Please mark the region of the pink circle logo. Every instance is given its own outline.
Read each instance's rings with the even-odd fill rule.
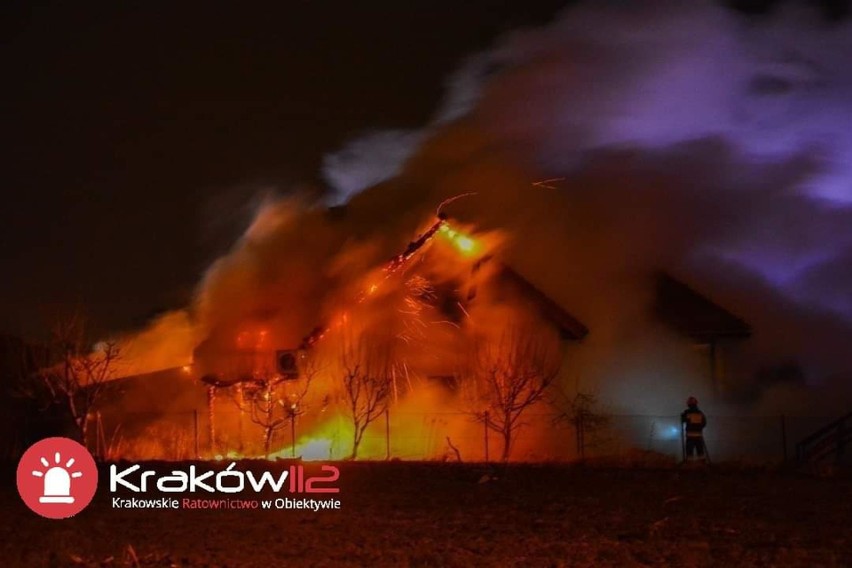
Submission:
[[[85,447],[73,440],[61,437],[54,437],[41,440],[33,445],[24,453],[19,462],[17,472],[17,487],[22,500],[32,511],[46,518],[59,519],[71,517],[83,510],[91,502],[97,487],[98,472],[94,459]]]

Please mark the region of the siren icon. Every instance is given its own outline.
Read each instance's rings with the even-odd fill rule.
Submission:
[[[55,464],[52,468],[47,459],[43,456],[40,461],[47,469],[46,473],[35,469],[32,473],[33,476],[43,478],[44,482],[44,489],[42,494],[39,498],[39,502],[44,503],[74,503],[74,498],[71,494],[71,479],[82,477],[82,473],[78,471],[69,474],[68,469],[75,463],[74,458],[69,459],[63,467],[61,464],[61,456],[59,452],[54,452]]]
[[[91,453],[80,443],[70,439],[61,437],[53,437],[38,441],[25,451],[18,464],[17,473],[17,484],[18,492],[25,504],[34,512],[43,517],[57,519],[72,517],[87,507],[95,496],[98,480],[98,468]]]

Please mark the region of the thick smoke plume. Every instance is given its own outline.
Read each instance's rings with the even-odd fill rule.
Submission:
[[[426,129],[432,133],[395,184],[402,192],[425,186],[441,193],[478,190],[480,197],[465,206],[470,218],[515,228],[517,263],[579,316],[585,315],[598,337],[610,321],[591,307],[602,302],[622,315],[626,328],[640,316],[633,312],[644,304],[638,290],[616,288],[608,295],[594,285],[602,279],[629,287],[630,276],[654,266],[669,270],[750,321],[757,328],[752,348],[755,367],[785,358],[800,360],[812,378],[849,373],[840,348],[850,337],[852,285],[848,268],[852,247],[852,133],[852,73],[845,61],[852,45],[852,28],[822,22],[816,12],[792,7],[769,20],[751,21],[712,3],[660,2],[635,4],[595,3],[566,9],[550,26],[513,33],[457,74],[445,106],[476,100],[464,117],[448,125],[437,121]],[[534,186],[541,179],[558,180]]]
[[[276,344],[295,346],[310,329],[348,303],[368,274],[401,249],[433,216],[437,203],[456,194],[475,192],[446,209],[460,223],[501,234],[500,257],[590,328],[566,386],[598,393],[616,407],[641,413],[672,412],[687,394],[711,395],[694,357],[684,353],[683,341],[648,317],[655,271],[666,270],[752,324],[755,333],[739,355],[741,385],[751,385],[762,370],[794,361],[807,382],[840,389],[852,371],[845,348],[852,343],[852,135],[852,70],[846,62],[852,50],[852,30],[848,24],[829,26],[813,14],[792,9],[763,21],[750,21],[713,3],[661,1],[637,3],[596,2],[569,8],[546,27],[517,31],[468,61],[450,80],[449,92],[433,123],[416,132],[373,133],[328,156],[324,172],[340,208],[294,199],[266,202],[242,239],[208,271],[190,311],[195,335],[225,348],[240,330],[261,322],[272,329]],[[763,392],[762,405],[775,409],[801,397],[798,384]]]

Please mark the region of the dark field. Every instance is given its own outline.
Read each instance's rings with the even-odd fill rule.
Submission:
[[[852,566],[852,483],[847,477],[817,478],[782,472],[735,471],[722,468],[689,471],[586,468],[554,465],[495,468],[496,480],[479,483],[487,468],[473,465],[402,463],[341,463],[341,511],[249,510],[112,510],[104,470],[94,503],[76,517],[61,521],[44,520],[27,510],[16,494],[12,467],[4,468],[0,500],[0,566],[580,566]]]

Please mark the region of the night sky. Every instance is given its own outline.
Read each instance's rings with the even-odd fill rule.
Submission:
[[[249,220],[251,199],[263,189],[323,188],[319,176],[322,157],[365,129],[418,127],[429,119],[442,96],[444,79],[466,55],[489,46],[498,35],[516,27],[548,21],[565,1],[477,2],[368,4],[347,2],[283,2],[262,6],[191,6],[184,3],[59,4],[4,3],[2,10],[3,118],[3,200],[0,232],[0,331],[34,335],[55,311],[80,303],[104,331],[139,326],[158,311],[184,306],[205,267],[228,247]],[[760,15],[770,2],[740,2],[738,8]],[[843,3],[831,3],[827,11],[831,17],[841,16]]]

